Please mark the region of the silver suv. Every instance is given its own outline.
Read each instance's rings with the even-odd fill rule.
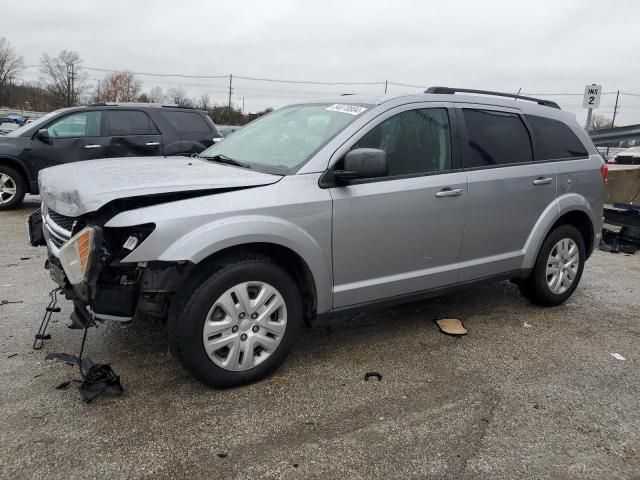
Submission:
[[[418,299],[476,283],[511,279],[528,299],[542,305],[560,305],[573,293],[580,280],[585,262],[599,241],[607,167],[576,118],[549,101],[493,92],[435,87],[420,95],[378,98],[352,96],[288,106],[259,119],[194,158],[135,158],[90,161],[44,169],[39,178],[43,207],[29,219],[31,244],[47,244],[51,276],[74,303],[73,324],[84,328],[101,319],[127,324],[143,315],[167,319],[171,347],[191,373],[210,386],[226,387],[254,381],[274,371],[284,360],[302,323],[312,318]]]

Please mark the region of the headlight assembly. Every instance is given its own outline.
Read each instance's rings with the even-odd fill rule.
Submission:
[[[73,285],[77,285],[86,282],[94,257],[95,247],[96,229],[92,227],[86,227],[74,236],[60,248],[58,256],[61,264],[69,281]]]

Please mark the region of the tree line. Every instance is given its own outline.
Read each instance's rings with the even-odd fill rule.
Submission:
[[[168,103],[205,110],[216,124],[243,125],[256,118],[271,111],[270,108],[256,113],[246,114],[236,106],[215,104],[206,92],[197,98],[191,98],[182,87],[171,88],[165,91],[157,85],[147,91],[143,91],[142,82],[129,72],[117,72],[108,74],[96,84],[88,85],[87,76],[82,67],[82,59],[77,52],[64,50],[54,57],[44,52],[40,59],[40,78],[36,81],[21,81],[21,75],[26,67],[23,56],[19,55],[9,41],[3,37],[0,41],[0,105],[20,110],[48,112],[59,108],[90,104],[100,102],[123,102]]]

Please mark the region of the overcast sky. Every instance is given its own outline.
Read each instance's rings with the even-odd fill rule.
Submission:
[[[539,0],[535,1],[374,1],[324,0],[315,2],[290,0],[176,1],[139,1],[34,0],[3,2],[0,35],[7,38],[30,66],[38,63],[43,51],[55,56],[62,49],[78,51],[87,67],[157,73],[195,75],[234,75],[293,80],[337,82],[393,82],[424,86],[441,85],[532,93],[581,93],[587,83],[601,83],[605,92],[620,90],[640,96],[640,29],[640,1]],[[234,104],[241,105],[244,96],[246,112],[343,92],[382,93],[385,85],[329,86],[284,84],[234,79]],[[139,76],[145,88],[183,86],[193,98],[207,92],[216,103],[225,103],[228,79],[208,80]],[[640,123],[640,97],[622,94],[617,124]],[[582,96],[551,97],[583,121]],[[605,95],[597,113],[612,116],[615,95]],[[86,70],[87,80],[94,85],[105,74]],[[390,86],[389,93],[420,92],[417,88]],[[38,68],[29,68],[22,77],[29,80],[38,78]]]

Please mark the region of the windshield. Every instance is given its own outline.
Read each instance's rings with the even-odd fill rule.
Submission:
[[[36,120],[21,127],[11,132],[6,135],[8,137],[15,137],[19,136],[28,130],[30,130],[35,127],[38,127],[48,122],[53,116],[58,114],[62,111],[67,109],[61,109],[48,113],[41,117]]]
[[[219,156],[235,160],[260,171],[285,175],[295,173],[316,152],[340,131],[352,122],[369,107],[361,105],[321,104],[306,104],[286,107],[260,118],[230,135],[220,142],[201,153],[200,157],[212,157]]]

